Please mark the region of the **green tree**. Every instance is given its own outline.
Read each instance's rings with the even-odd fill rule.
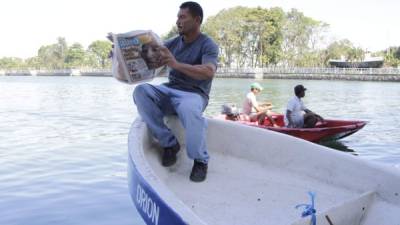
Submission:
[[[384,55],[384,59],[385,63],[386,66],[397,67],[399,67],[400,65],[400,46],[398,47],[390,47],[387,49],[381,52],[381,55]]]
[[[167,40],[174,37],[178,35],[178,33],[177,26],[173,26],[170,30],[169,32],[164,35],[161,36],[162,41],[163,40]]]
[[[290,66],[310,66],[310,64],[316,64],[311,61],[317,59],[318,52],[318,48],[319,48],[324,36],[323,35],[324,31],[328,28],[328,24],[313,19],[309,17],[304,16],[302,12],[297,11],[296,9],[292,9],[286,16],[282,32],[284,38],[282,46],[284,55],[284,64]]]
[[[222,10],[216,15],[208,18],[203,27],[203,31],[212,37],[218,44],[220,48],[220,63],[225,66],[230,67],[236,64],[236,67],[259,67],[277,63],[280,57],[282,36],[280,26],[284,14],[282,10],[278,8],[274,8],[270,10],[261,8],[234,7],[229,9]]]
[[[58,61],[55,56],[55,45],[53,44],[54,45],[49,45],[41,46],[38,51],[38,55],[40,66],[41,68],[56,69],[58,68],[61,62]]]
[[[22,59],[21,58],[13,57],[2,57],[4,58],[0,58],[0,69],[23,69],[24,65],[24,63]]]
[[[66,54],[68,51],[68,47],[65,38],[60,37],[57,39],[57,43],[54,44],[41,46],[38,51],[38,56],[39,62],[42,68],[55,69],[61,69],[65,67],[64,63]]]
[[[220,50],[220,63],[227,67],[231,67],[235,60],[238,66],[239,63],[240,65],[242,43],[244,42],[243,37],[243,33],[240,28],[245,23],[242,20],[242,15],[245,8],[243,7],[236,7],[228,10],[225,9],[220,11],[217,15],[210,17],[206,21],[203,26],[203,31],[209,35],[218,43]]]
[[[337,41],[336,41],[330,44],[326,49],[325,53],[322,58],[325,63],[324,64],[328,66],[329,62],[329,60],[334,59],[340,59],[351,62],[358,61],[362,61],[364,58],[365,53],[363,49],[354,46],[349,40],[345,39]]]
[[[38,57],[36,55],[35,57],[31,57],[25,60],[25,64],[27,68],[32,69],[39,69],[40,67],[40,62]]]
[[[85,51],[83,47],[80,43],[75,43],[70,47],[69,47],[67,53],[66,51],[65,60],[65,64],[67,68],[77,68],[81,67],[84,63],[85,59]]]
[[[353,44],[348,40],[347,39],[343,39],[343,40],[336,41],[330,44],[326,49],[325,61],[326,63],[331,59],[345,59],[347,56],[349,51],[353,48]]]
[[[108,57],[110,51],[112,47],[112,46],[111,42],[107,41],[98,40],[93,42],[89,45],[89,46],[87,51],[93,55],[97,63],[96,68],[98,64],[101,68],[105,68],[110,67],[111,63],[109,58]]]
[[[364,58],[364,50],[358,47],[354,47],[350,49],[349,50],[347,53],[347,61],[352,61],[350,62],[358,61],[362,61]]]
[[[64,61],[65,63],[65,58],[68,51],[68,46],[65,38],[63,37],[58,37],[57,40],[57,44],[56,42],[55,47],[54,56],[55,56],[57,61],[58,61],[60,65],[58,66],[63,67]]]
[[[247,36],[246,38],[249,44],[247,48],[250,59],[250,67],[261,67],[266,66],[270,64],[276,64],[279,60],[281,50],[280,48],[282,41],[282,35],[281,31],[282,21],[284,15],[283,11],[276,8],[269,10],[258,7],[249,9],[244,15],[245,23],[244,28],[246,32]]]

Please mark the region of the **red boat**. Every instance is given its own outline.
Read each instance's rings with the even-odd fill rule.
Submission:
[[[244,124],[274,131],[286,134],[307,140],[313,142],[317,142],[329,140],[335,140],[343,138],[352,134],[356,132],[365,126],[367,122],[363,121],[334,120],[327,119],[322,122],[318,122],[314,128],[290,128],[284,127],[284,115],[280,114],[276,114],[272,116],[279,127],[273,127],[267,118],[266,119],[263,125],[259,125],[258,122],[252,122],[240,119],[234,121]],[[226,115],[221,115],[216,118],[227,120],[229,120]]]

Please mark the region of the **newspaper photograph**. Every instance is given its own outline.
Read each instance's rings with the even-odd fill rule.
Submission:
[[[166,72],[166,66],[160,67],[159,63],[160,61],[160,54],[156,47],[162,46],[162,41],[156,34],[151,31],[143,31],[139,30],[120,34],[110,34],[114,45],[112,55],[112,74],[119,81],[130,84],[152,80],[154,77]]]

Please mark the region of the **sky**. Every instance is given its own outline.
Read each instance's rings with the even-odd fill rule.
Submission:
[[[161,36],[166,33],[175,25],[176,17],[180,4],[184,1],[170,0],[57,0],[0,0],[0,7],[0,57],[13,57],[28,58],[36,55],[40,46],[56,43],[58,37],[65,37],[68,44],[78,42],[86,47],[95,40],[106,40],[105,37],[108,32],[118,33],[141,29],[152,30]],[[220,10],[238,6],[256,7],[260,6],[264,8],[280,7],[285,11],[295,8],[304,13],[304,15],[329,24],[329,41],[348,39],[356,46],[369,51],[375,51],[382,50],[390,46],[400,46],[400,31],[398,23],[400,19],[400,0],[337,0],[333,1],[315,0],[199,0],[204,12],[204,18],[217,14]]]

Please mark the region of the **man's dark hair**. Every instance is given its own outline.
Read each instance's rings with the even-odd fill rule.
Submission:
[[[200,24],[202,23],[203,19],[203,11],[201,6],[197,2],[193,2],[190,1],[186,2],[185,2],[180,5],[180,9],[185,9],[185,8],[189,9],[190,14],[194,17],[199,16],[200,18]]]
[[[307,90],[304,86],[300,84],[300,85],[295,86],[294,91],[296,96],[299,96],[300,94],[306,90]]]

